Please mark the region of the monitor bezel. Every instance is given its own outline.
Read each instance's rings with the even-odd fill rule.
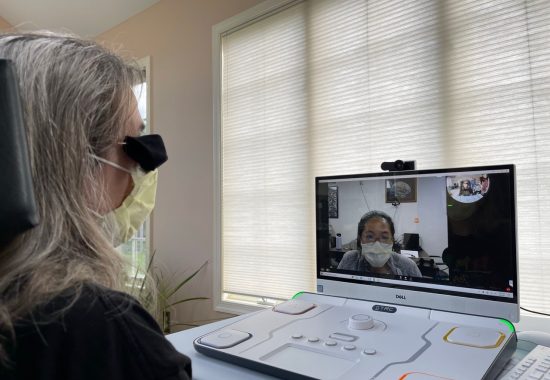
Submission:
[[[509,170],[510,176],[510,196],[513,204],[510,211],[511,213],[513,233],[511,237],[511,243],[515,250],[514,267],[514,278],[513,297],[509,299],[489,295],[469,294],[451,291],[428,291],[415,288],[410,282],[397,285],[382,284],[371,281],[348,279],[336,279],[321,274],[321,270],[319,257],[321,250],[317,247],[320,232],[317,225],[319,218],[320,207],[316,206],[316,267],[317,289],[319,293],[343,297],[355,298],[386,303],[434,309],[459,313],[499,318],[504,318],[513,322],[519,321],[519,301],[517,227],[516,187],[515,174],[515,167],[512,163],[504,165],[493,165],[434,169],[381,172],[327,176],[320,176],[315,178],[315,201],[317,206],[320,202],[318,190],[320,182],[377,177],[382,178],[389,178],[406,175],[441,174],[480,171]]]

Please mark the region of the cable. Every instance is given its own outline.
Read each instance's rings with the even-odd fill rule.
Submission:
[[[397,212],[397,208],[401,203],[398,197],[397,192],[397,180],[395,179],[393,179],[393,187],[392,185],[394,198],[393,201],[390,203],[396,208],[396,212]]]
[[[523,307],[520,307],[520,309],[528,312],[541,315],[546,316],[550,316],[550,314],[531,310]]]
[[[360,186],[364,201],[365,201],[367,207],[367,211],[371,211],[368,202],[366,195],[364,191],[363,185],[363,181],[360,181]]]

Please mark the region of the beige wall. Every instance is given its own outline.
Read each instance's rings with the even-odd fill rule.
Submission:
[[[0,31],[2,31],[7,30],[12,28],[12,25],[7,22],[6,20],[1,17],[0,18]]]
[[[124,52],[137,58],[151,56],[151,125],[154,132],[161,134],[166,142],[169,160],[160,170],[156,209],[153,216],[153,244],[164,267],[169,268],[168,272],[190,273],[208,259],[212,263],[213,244],[212,239],[213,217],[213,160],[211,42],[212,26],[257,4],[261,0],[164,0],[95,39],[110,45],[122,44]],[[218,318],[223,314],[214,313],[211,301],[195,301],[177,310],[176,319],[182,321]],[[205,295],[212,298],[212,272],[210,264],[206,271],[198,275],[191,283],[184,295],[191,296]]]

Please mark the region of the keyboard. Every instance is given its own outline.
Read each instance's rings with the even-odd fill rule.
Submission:
[[[502,376],[498,377],[499,380],[550,380],[550,347],[537,345],[518,362]]]

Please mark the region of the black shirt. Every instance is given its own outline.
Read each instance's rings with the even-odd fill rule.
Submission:
[[[72,379],[85,380],[90,379],[99,380],[103,379],[116,380],[122,379],[137,380],[179,380],[191,378],[191,363],[189,358],[177,352],[170,342],[166,340],[155,320],[135,299],[128,295],[97,286],[85,286],[80,296],[71,305],[71,297],[60,296],[38,310],[30,317],[16,324],[15,328],[16,336],[15,344],[9,348],[13,364],[11,369],[0,368],[0,379],[25,379],[56,380]],[[52,314],[68,307],[65,312]]]

